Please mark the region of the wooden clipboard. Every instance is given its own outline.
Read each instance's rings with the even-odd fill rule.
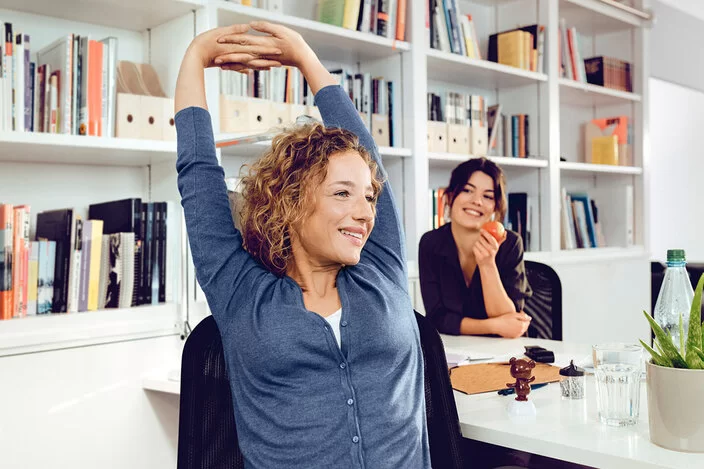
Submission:
[[[458,366],[450,369],[450,377],[453,389],[468,394],[475,394],[502,390],[507,388],[507,383],[511,383],[516,380],[511,377],[510,370],[511,365],[507,363],[481,363]],[[559,367],[542,363],[536,363],[536,367],[532,370],[532,374],[536,379],[530,384],[557,382],[561,380],[559,373]]]

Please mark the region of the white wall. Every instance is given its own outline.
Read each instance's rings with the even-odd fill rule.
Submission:
[[[690,15],[697,18],[704,20],[704,3],[700,0],[659,0],[659,3],[666,4]]]
[[[146,371],[171,365],[180,359],[182,344],[178,336],[157,338],[7,357],[0,359],[0,468],[5,469],[128,469],[176,468],[178,416],[178,396],[146,391],[141,388],[141,375]]]
[[[704,126],[704,92],[695,90],[657,79],[650,78],[651,105],[650,109],[651,153],[648,172],[652,175],[650,185],[650,247],[652,258],[665,260],[667,249],[678,248],[685,249],[689,261],[704,262],[704,245],[701,235],[704,224],[700,216],[700,209],[704,194],[702,179],[704,172],[704,161],[701,137]]]
[[[704,227],[698,216],[699,201],[704,194],[698,175],[704,174],[704,160],[702,156],[701,136],[704,114],[704,49],[695,46],[704,42],[704,3],[700,0],[661,0],[653,3],[655,22],[652,29],[650,45],[651,70],[650,89],[650,157],[646,163],[650,182],[649,246],[652,259],[665,261],[667,248],[685,248],[689,262],[704,262],[704,245],[699,240],[697,235]]]

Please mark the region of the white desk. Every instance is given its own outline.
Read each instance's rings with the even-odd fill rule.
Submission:
[[[454,391],[463,437],[563,460],[600,468],[634,469],[653,468],[704,468],[704,454],[680,453],[661,448],[651,443],[649,437],[646,387],[642,384],[640,416],[636,426],[617,428],[600,424],[597,417],[596,390],[593,376],[587,376],[587,398],[580,401],[563,401],[560,396],[559,384],[555,383],[534,391],[529,396],[536,406],[538,414],[534,420],[512,421],[505,410],[506,404],[515,397],[505,397],[492,393],[469,395]],[[557,364],[564,367],[571,357],[577,360],[590,358],[590,346],[578,346],[558,342],[522,338],[513,340],[475,337],[442,336],[443,341],[448,351],[465,353],[484,352],[495,354],[495,359],[504,359],[509,355],[521,356],[525,345],[540,345],[555,352]]]
[[[606,469],[647,469],[664,468],[691,469],[704,467],[704,454],[679,453],[658,447],[650,442],[647,415],[647,397],[644,383],[642,388],[640,417],[636,426],[616,428],[601,424],[597,419],[594,380],[590,375],[587,379],[587,398],[580,401],[562,401],[558,384],[554,383],[530,393],[529,398],[535,403],[538,413],[535,420],[511,421],[504,408],[512,397],[489,393],[469,395],[454,391],[463,437],[524,451],[561,460]],[[493,354],[496,360],[502,360],[512,356],[521,356],[525,345],[540,345],[555,352],[558,366],[565,366],[571,358],[577,363],[590,359],[590,347],[543,340],[521,338],[513,340],[478,337],[443,336],[446,350],[461,353],[480,352]],[[178,371],[173,368],[166,368],[144,375],[142,382],[143,389],[179,395],[180,383],[175,379]]]

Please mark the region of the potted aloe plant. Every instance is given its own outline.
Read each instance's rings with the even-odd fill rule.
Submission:
[[[650,438],[654,444],[671,450],[691,452],[704,452],[704,329],[700,316],[704,275],[698,281],[691,307],[689,326],[685,343],[682,321],[680,316],[680,350],[674,344],[670,334],[665,332],[646,311],[644,313],[655,334],[654,349],[641,340],[641,344],[649,351],[651,358],[646,365],[647,392]]]

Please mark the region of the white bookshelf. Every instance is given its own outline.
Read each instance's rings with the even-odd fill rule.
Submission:
[[[592,84],[578,82],[574,80],[565,78],[559,78],[560,92],[560,103],[583,107],[591,107],[614,106],[641,101],[641,96],[635,93],[615,90]]]
[[[559,165],[561,171],[565,173],[569,172],[582,173],[599,173],[612,174],[635,175],[639,175],[643,174],[643,170],[641,167],[621,166],[574,162],[560,162]]]
[[[383,58],[396,54],[400,51],[407,51],[411,48],[409,43],[385,38],[368,33],[364,33],[322,23],[306,17],[294,16],[304,14],[313,17],[311,8],[316,2],[289,1],[284,3],[285,12],[291,14],[276,13],[264,9],[254,8],[220,0],[214,0],[210,4],[217,9],[218,23],[223,25],[261,20],[278,23],[296,29],[316,51],[324,55],[331,52],[338,54],[342,52],[355,55],[361,60],[367,60]]]
[[[430,49],[425,28],[425,2],[409,2],[405,43],[316,22],[314,0],[286,0],[282,14],[219,0],[65,0],[1,0],[0,7],[4,21],[17,21],[32,37],[33,51],[55,39],[61,31],[105,37],[116,34],[120,40],[119,59],[153,63],[168,93],[172,95],[181,58],[194,34],[219,26],[262,19],[283,24],[299,31],[328,66],[344,66],[392,79],[396,85],[394,108],[397,112],[396,147],[380,149],[401,209],[407,234],[409,263],[415,262],[419,237],[429,229],[428,189],[449,178],[451,168],[472,156],[427,151],[426,94],[431,88],[490,95],[490,101],[503,103],[508,114],[525,112],[531,115],[531,154],[530,158],[490,157],[508,173],[509,192],[528,192],[534,204],[533,233],[538,242],[525,259],[576,264],[587,260],[622,262],[647,257],[644,222],[647,212],[643,150],[648,129],[644,119],[647,102],[647,54],[645,48],[649,18],[604,0],[479,0],[460,2],[461,13],[472,13],[479,28],[481,48],[485,55],[488,35],[523,24],[543,23],[546,27],[545,71],[537,73]],[[175,142],[64,136],[0,132],[0,187],[14,188],[9,196],[3,193],[3,202],[28,204],[43,209],[78,205],[81,212],[90,203],[127,197],[141,197],[145,200],[178,200],[175,169]],[[636,246],[563,251],[560,247],[560,189],[564,185],[571,189],[587,190],[594,184],[634,184]],[[583,34],[606,39],[587,39],[585,44],[595,55],[610,50],[634,63],[634,94],[562,79],[557,68],[557,27],[561,17]],[[634,119],[634,167],[588,165],[579,154],[581,123],[596,117],[625,113]],[[95,328],[84,337],[72,340],[71,327],[92,313],[81,313],[87,316],[60,315],[0,322],[0,344],[10,328],[55,329],[65,343],[91,344],[90,333],[97,344],[107,339]],[[140,308],[120,311],[137,322],[145,314],[161,324],[151,330],[156,334],[172,329],[184,311],[204,302],[202,296],[194,292],[187,297],[179,294],[175,304],[156,307],[157,315]],[[263,152],[270,142],[221,149],[222,160],[250,160]],[[219,133],[219,83],[216,70],[207,71],[207,93],[215,131]],[[119,312],[96,312],[90,319],[108,328],[120,324]],[[39,169],[62,177],[36,176],[44,186],[40,192],[31,186],[33,175]],[[18,351],[24,339],[28,348],[38,346],[23,334],[13,336]],[[184,262],[187,283],[195,285],[191,263]],[[86,175],[90,175],[90,189],[79,190],[86,185]],[[647,10],[648,0],[641,1],[639,10]],[[18,179],[27,180],[26,188],[17,183]]]
[[[3,0],[0,4],[0,9],[6,9],[54,18],[59,18],[76,22],[112,27],[120,29],[142,32],[188,14],[192,10],[203,6],[208,0],[124,0],[120,1],[104,0]]]
[[[9,131],[11,132],[0,132],[0,162],[9,162],[113,166],[130,166],[141,167],[159,163],[169,162],[176,163],[176,141],[156,141],[150,140],[67,135]]]
[[[599,34],[605,34],[626,29],[639,28],[647,26],[650,18],[649,14],[642,10],[630,7],[612,0],[560,0],[560,14],[567,19],[577,28]]]
[[[31,207],[30,239],[34,240],[37,214],[45,210],[71,208],[85,220],[89,204],[138,196],[143,202],[175,200],[176,218],[180,218],[175,166],[176,141],[114,138],[26,132],[0,131],[0,203],[27,204]],[[1,0],[0,19],[13,24],[13,33],[21,32],[31,37],[31,61],[35,60],[36,52],[65,34],[74,33],[97,39],[112,36],[118,38],[118,59],[144,63],[153,62],[166,89],[174,79],[160,61],[169,54],[159,48],[159,35],[181,20],[180,37],[169,37],[170,51],[181,55],[180,43],[191,40],[195,15],[192,10],[203,6],[204,1],[156,0],[152,2],[99,0],[69,0],[58,2],[43,0]],[[182,295],[181,282],[176,283],[172,302],[124,309],[110,309],[77,313],[54,313],[0,321],[0,357],[23,355],[167,336],[177,336],[182,329],[187,300]],[[181,254],[175,259],[174,275],[181,280]],[[169,237],[180,254],[180,231]]]
[[[519,158],[499,156],[490,156],[486,157],[501,167],[534,168],[547,168],[549,162],[545,159],[533,158]],[[467,155],[447,153],[428,153],[429,165],[438,165],[449,164],[453,167],[475,156],[471,155]]]
[[[156,304],[124,309],[109,309],[77,313],[39,315],[3,321],[0,325],[0,357],[107,343],[119,340],[130,340],[174,334],[180,332],[181,326],[175,313],[178,308],[175,304]]]
[[[270,148],[272,140],[263,140],[263,141],[247,144],[240,144],[231,146],[227,146],[220,149],[222,155],[226,157],[234,156],[235,157],[241,157],[249,159],[258,157],[265,152],[267,148]],[[384,158],[410,158],[412,154],[411,150],[407,148],[397,147],[389,147],[383,146],[378,148],[380,155]],[[218,134],[215,140],[232,138],[236,138],[239,134]]]
[[[427,57],[428,79],[448,82],[449,83],[463,85],[469,83],[484,88],[509,88],[547,81],[547,74],[528,71],[485,60],[475,59],[433,49],[427,49]]]

